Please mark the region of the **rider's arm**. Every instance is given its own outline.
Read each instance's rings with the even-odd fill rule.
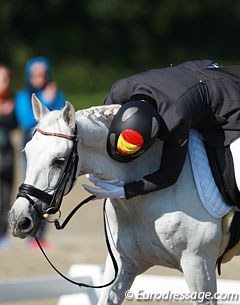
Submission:
[[[153,173],[148,175],[137,181],[131,182],[124,185],[125,195],[127,199],[138,195],[142,195],[168,187],[175,184],[182,170],[185,160],[188,146],[188,142],[189,128],[179,127],[164,141],[160,169]]]

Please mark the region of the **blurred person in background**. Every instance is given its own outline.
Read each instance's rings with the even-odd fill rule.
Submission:
[[[8,212],[10,208],[10,204],[13,184],[14,156],[13,148],[10,137],[10,134],[13,129],[17,127],[17,123],[14,110],[14,100],[13,96],[10,91],[10,68],[4,63],[0,63],[0,248],[9,248],[11,245],[10,240],[6,236],[7,231],[8,227]]]
[[[32,129],[36,126],[37,122],[34,117],[31,101],[31,97],[34,92],[45,107],[46,106],[49,110],[53,110],[62,109],[65,105],[65,98],[63,92],[58,89],[56,83],[52,81],[52,73],[51,65],[48,59],[41,56],[30,58],[30,60],[27,63],[25,69],[25,84],[24,88],[19,91],[16,95],[16,115],[18,122],[21,127],[23,131],[23,148],[26,144],[31,139],[32,135]],[[46,226],[46,222],[43,222],[42,226],[39,230],[37,236],[42,244],[46,247],[50,245],[44,241],[44,237]],[[33,248],[38,247],[34,239],[30,239],[30,244]],[[24,154],[24,171],[26,171],[26,159]]]
[[[56,83],[52,81],[51,77],[52,71],[50,63],[48,59],[41,56],[30,58],[30,60],[27,63],[25,69],[25,78],[26,82],[24,88],[17,93],[16,98],[16,113],[17,119],[24,132],[23,144],[25,145],[31,138],[31,132],[37,123],[34,116],[31,103],[31,99],[32,93],[35,93],[42,103],[50,110],[62,109],[65,105],[65,98],[63,92],[57,89]]]

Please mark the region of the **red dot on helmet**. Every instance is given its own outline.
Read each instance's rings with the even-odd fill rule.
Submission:
[[[134,130],[124,130],[121,134],[124,140],[127,142],[138,146],[138,147],[142,147],[142,146],[144,142],[143,136],[138,132]]]

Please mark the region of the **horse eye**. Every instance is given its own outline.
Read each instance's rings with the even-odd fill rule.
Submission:
[[[64,161],[65,163],[65,158],[63,157],[61,158],[57,158],[53,159],[53,163],[52,161],[53,166],[59,166],[63,165]]]

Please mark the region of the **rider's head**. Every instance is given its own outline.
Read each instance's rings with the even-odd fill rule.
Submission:
[[[159,132],[160,118],[158,113],[151,104],[143,100],[130,100],[121,107],[114,118],[110,127],[107,142],[107,151],[111,158],[122,163],[130,162],[138,157],[148,150],[152,145],[157,137]]]

